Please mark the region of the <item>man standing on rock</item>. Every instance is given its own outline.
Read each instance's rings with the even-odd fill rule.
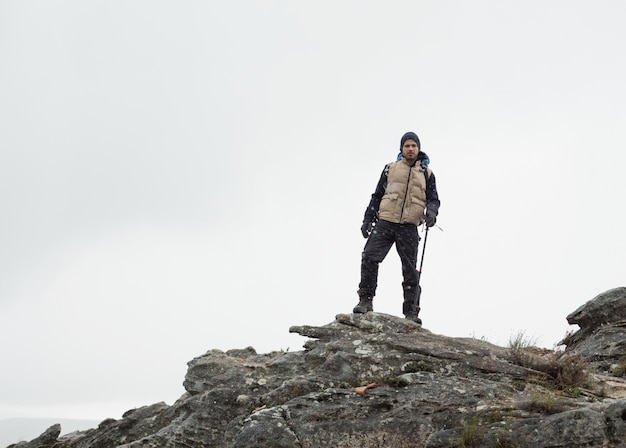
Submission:
[[[407,132],[401,137],[400,152],[397,161],[386,165],[366,210],[361,231],[364,238],[368,238],[362,254],[361,269],[361,279],[358,290],[359,302],[352,311],[356,313],[365,313],[373,310],[373,299],[376,291],[379,265],[384,259],[394,243],[401,260],[403,276],[403,313],[405,317],[421,325],[422,321],[418,316],[420,309],[419,305],[420,291],[416,266],[419,240],[418,226],[424,223],[428,227],[435,225],[440,203],[436,187],[435,176],[428,167],[429,157],[421,151],[419,137],[413,132]]]

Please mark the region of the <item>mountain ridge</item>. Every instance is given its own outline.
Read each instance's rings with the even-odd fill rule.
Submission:
[[[556,446],[626,448],[626,287],[618,287],[600,294],[565,317],[569,323],[581,327],[561,340],[564,350],[540,349],[521,339],[512,341],[509,347],[501,347],[484,340],[437,335],[411,321],[382,313],[340,314],[326,326],[293,325],[289,330],[308,338],[302,351],[259,354],[253,347],[225,351],[213,349],[189,361],[183,384],[186,392],[171,406],[161,402],[126,411],[120,420],[106,419],[95,428],[59,437],[60,425],[52,426],[36,440],[15,444],[14,448],[200,447],[349,448],[552,447]]]

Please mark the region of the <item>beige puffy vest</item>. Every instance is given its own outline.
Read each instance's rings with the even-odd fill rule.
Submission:
[[[426,183],[425,170],[418,161],[412,168],[404,158],[400,160],[389,164],[387,184],[379,209],[379,219],[391,222],[404,224],[409,223],[418,225],[423,221],[426,204]],[[430,176],[430,170],[428,169],[427,175]]]

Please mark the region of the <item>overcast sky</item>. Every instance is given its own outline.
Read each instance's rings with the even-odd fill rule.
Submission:
[[[436,175],[441,202],[438,228],[430,232],[424,261],[421,317],[425,328],[440,335],[483,338],[503,346],[520,333],[551,349],[570,330],[565,316],[603,291],[625,284],[626,106],[626,3],[620,0],[426,1],[242,1],[0,0],[0,408],[0,417],[119,418],[129,408],[180,398],[188,361],[210,349],[254,347],[260,354],[275,350],[301,350],[305,339],[288,331],[291,325],[325,325],[355,306],[363,240],[359,230],[364,211],[385,164],[395,160],[403,132],[416,131]],[[394,248],[382,265],[374,310],[402,317],[401,267]]]

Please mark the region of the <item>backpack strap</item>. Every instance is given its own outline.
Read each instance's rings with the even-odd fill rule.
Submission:
[[[429,179],[432,172],[433,171],[429,168],[427,162],[426,164],[422,162],[421,166],[425,176],[426,183],[428,182],[428,178]]]

